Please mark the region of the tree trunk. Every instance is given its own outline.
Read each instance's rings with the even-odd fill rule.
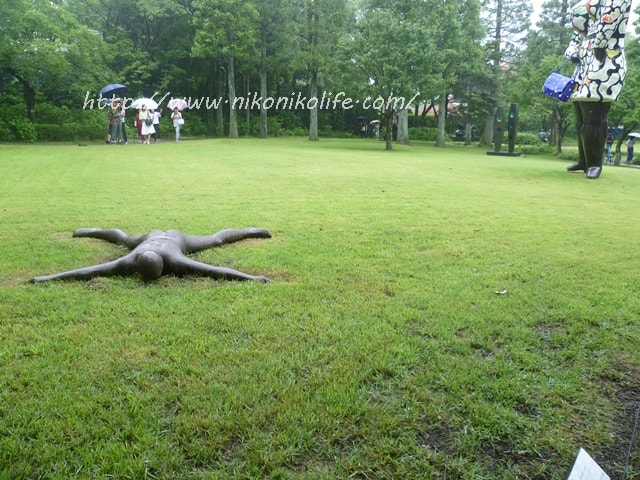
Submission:
[[[406,108],[398,112],[398,126],[397,143],[405,145],[409,145],[410,143],[409,139],[408,126],[408,110]]]
[[[262,100],[260,106],[260,129],[259,138],[267,138],[268,134],[267,110],[265,107],[265,100],[267,96],[267,56],[266,39],[263,37],[261,48],[260,73],[260,97]]]
[[[250,94],[250,79],[249,75],[245,75],[245,105],[244,110],[245,108],[245,113],[246,131],[251,135],[253,134],[251,124],[251,110],[248,105]]]
[[[384,114],[383,119],[385,126],[385,135],[384,137],[386,145],[385,146],[385,150],[390,151],[394,149],[392,144],[393,138],[393,125],[394,109],[387,109]]]
[[[504,19],[503,12],[504,5],[502,0],[496,0],[495,23],[495,33],[493,39],[493,50],[490,55],[491,63],[491,68],[493,75],[498,76],[500,71],[503,56],[502,49],[502,27]],[[494,113],[498,105],[499,89],[497,83],[494,90],[492,88],[491,97],[492,103],[489,109],[491,113],[487,114],[485,128],[481,140],[481,144],[485,146],[492,146],[494,143],[495,130],[494,132],[495,117]]]
[[[429,105],[428,107],[424,108],[421,115],[421,119],[424,124],[425,117],[426,117],[429,111],[433,110],[434,112],[434,114],[436,114],[434,101],[433,103],[433,100]]]
[[[562,143],[561,120],[561,113],[558,107],[554,106],[552,113],[551,141],[551,142],[556,148],[555,155],[560,155],[562,152]]]
[[[229,126],[229,139],[238,139],[237,112],[234,104],[236,96],[235,83],[234,56],[230,53],[228,60],[228,69],[227,76],[229,93],[228,94],[230,107]]]
[[[465,145],[471,145],[473,141],[473,124],[471,120],[472,119],[467,119],[465,125]]]
[[[215,109],[207,109],[204,113],[204,120],[205,122],[207,135],[215,135],[215,116],[216,112]],[[212,62],[210,66],[210,73],[207,77],[206,84],[207,91],[216,91],[217,76],[215,75],[216,71],[216,63]]]
[[[495,118],[493,114],[489,113],[486,117],[486,123],[482,138],[481,139],[481,145],[486,146],[492,146],[493,142],[494,133],[493,128]]]
[[[441,96],[439,104],[439,109],[437,117],[438,119],[438,129],[437,134],[436,147],[445,147],[446,125],[446,115],[448,104],[447,95],[446,93]]]
[[[224,110],[220,104],[215,110],[215,134],[218,136],[224,136]],[[224,76],[218,71],[215,76],[216,80],[215,84],[216,92],[216,98],[221,99],[223,95],[224,91]]]
[[[312,141],[319,141],[318,130],[318,107],[316,103],[310,111],[309,140]],[[313,71],[311,75],[310,88],[310,98],[317,98],[317,71]]]
[[[620,166],[622,154],[621,146],[623,142],[623,138],[621,137],[615,144],[614,161],[614,165],[616,166]]]
[[[35,122],[35,112],[36,94],[35,90],[28,81],[22,78],[16,76],[22,85],[23,87],[23,98],[25,103],[26,109],[26,116],[31,122]]]

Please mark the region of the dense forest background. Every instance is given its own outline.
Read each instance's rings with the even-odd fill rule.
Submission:
[[[534,135],[541,130],[551,131],[551,144],[560,152],[563,138],[572,131],[572,106],[554,101],[540,94],[546,76],[562,64],[564,51],[571,35],[568,0],[545,0],[532,25],[532,3],[515,0],[61,0],[15,0],[4,6],[0,29],[0,141],[74,140],[104,138],[106,130],[105,112],[97,101],[101,88],[112,83],[125,84],[130,97],[205,99],[203,104],[186,112],[187,134],[231,137],[250,136],[306,135],[313,141],[325,136],[358,135],[362,118],[381,121],[388,140],[406,143],[413,139],[430,140],[442,147],[462,125],[466,142],[492,143],[494,114],[499,105],[520,104],[520,131]],[[639,124],[640,51],[636,37],[627,35],[628,78],[623,94],[610,113],[610,125],[620,126],[620,139]],[[234,99],[320,98],[353,100],[349,109],[341,102],[309,108],[260,108],[260,102],[234,103]],[[414,98],[411,105],[380,103],[364,108],[363,99]],[[210,106],[213,100],[223,99],[216,109]]]

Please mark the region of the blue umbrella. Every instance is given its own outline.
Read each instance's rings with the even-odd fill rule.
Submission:
[[[100,92],[100,96],[103,98],[112,98],[115,96],[126,93],[127,88],[125,85],[119,84],[111,84],[104,87]]]

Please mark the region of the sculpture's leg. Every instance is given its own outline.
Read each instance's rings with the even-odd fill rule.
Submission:
[[[39,283],[52,280],[59,280],[70,279],[87,280],[101,276],[111,276],[132,274],[135,270],[135,260],[133,255],[128,255],[108,263],[82,268],[60,273],[46,276],[41,276],[32,278],[32,283]]]
[[[214,266],[192,260],[186,257],[174,258],[169,260],[165,259],[166,263],[169,267],[169,271],[179,276],[186,275],[194,275],[207,276],[214,279],[232,280],[243,281],[250,280],[264,282],[264,283],[272,281],[265,276],[254,276],[229,268]]]
[[[579,102],[582,109],[582,114],[584,122],[580,132],[583,146],[586,163],[586,177],[592,179],[596,179],[601,175],[604,151],[608,132],[607,123],[608,112],[611,104],[607,102]]]
[[[248,228],[244,229],[229,229],[223,230],[215,234],[207,236],[183,235],[184,245],[185,252],[194,252],[235,242],[249,238],[271,238],[272,236],[269,230],[260,228]]]
[[[76,230],[73,234],[73,237],[83,238],[84,237],[101,239],[111,243],[124,245],[131,249],[135,248],[138,245],[147,237],[145,236],[131,236],[119,229],[84,228]]]
[[[581,102],[576,101],[574,104],[575,115],[576,123],[576,127],[578,139],[578,153],[579,151],[578,161],[571,165],[567,167],[567,171],[571,172],[574,171],[586,171],[587,167],[585,157],[584,150],[582,133],[581,133],[584,123],[583,114],[581,106]]]

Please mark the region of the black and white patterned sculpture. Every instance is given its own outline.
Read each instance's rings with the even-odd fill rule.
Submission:
[[[624,52],[624,42],[631,6],[631,0],[582,0],[571,9],[574,34],[564,55],[576,64],[575,77],[578,85],[572,96],[575,107],[579,149],[579,160],[567,168],[568,171],[585,171],[587,178],[596,179],[601,175],[602,163],[607,134],[607,116],[611,103],[616,101],[623,87],[627,67]]]

